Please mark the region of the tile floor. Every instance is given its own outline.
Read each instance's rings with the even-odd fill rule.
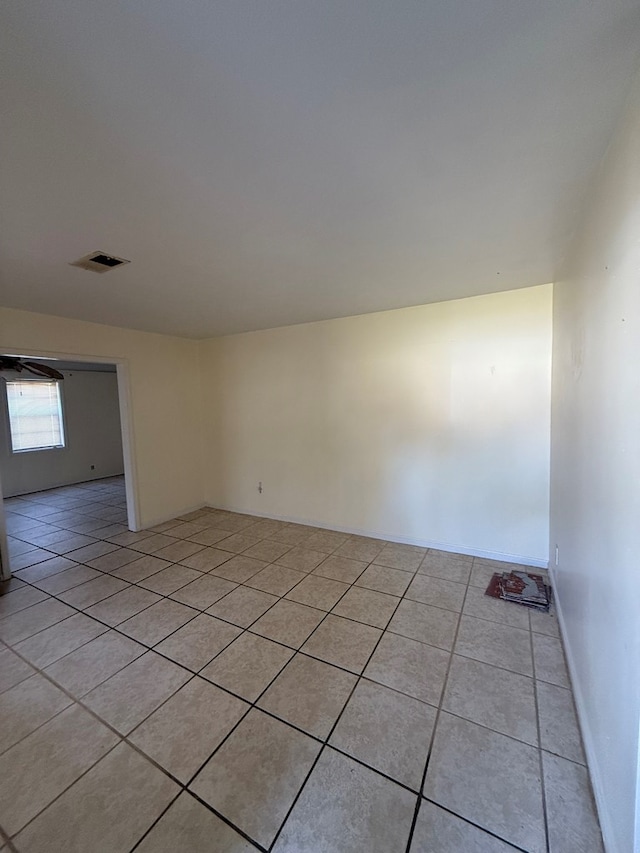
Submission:
[[[123,481],[117,478],[6,500],[13,577],[0,601],[0,848],[28,853],[154,851],[316,853],[508,853],[595,853],[602,850],[556,619],[484,597],[483,590],[496,566],[488,561],[211,509],[202,510],[136,534],[127,530]]]

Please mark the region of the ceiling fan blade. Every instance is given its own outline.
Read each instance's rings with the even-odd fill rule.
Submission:
[[[26,370],[36,375],[48,377],[49,379],[63,380],[64,378],[63,374],[50,366],[30,361],[24,361],[22,364]]]

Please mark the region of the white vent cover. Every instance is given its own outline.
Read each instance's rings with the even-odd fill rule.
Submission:
[[[104,273],[110,270],[129,263],[130,261],[98,251],[95,251],[71,263],[70,265],[98,273]]]

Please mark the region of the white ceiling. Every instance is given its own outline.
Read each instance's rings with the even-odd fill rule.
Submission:
[[[561,262],[585,192],[608,142],[640,54],[640,4],[635,0],[218,0],[3,0],[0,27],[3,91],[0,161],[0,304],[134,328],[200,337],[356,314],[549,282]],[[132,264],[100,276],[67,265],[93,249],[130,259]]]

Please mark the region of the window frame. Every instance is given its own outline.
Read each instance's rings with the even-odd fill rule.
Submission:
[[[11,454],[33,453],[64,450],[68,449],[67,427],[65,413],[65,405],[62,381],[56,379],[12,377],[4,379],[7,431],[9,450]],[[12,384],[34,383],[56,386],[57,390],[61,444],[49,445],[44,445],[36,447],[14,449],[14,445],[8,386]]]

